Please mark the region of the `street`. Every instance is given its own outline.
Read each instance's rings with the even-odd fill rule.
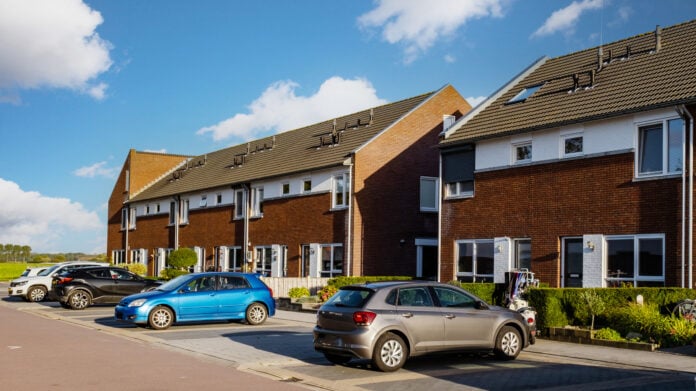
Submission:
[[[470,354],[415,358],[408,361],[403,369],[394,373],[377,372],[368,362],[354,361],[344,366],[334,366],[313,350],[311,333],[314,318],[312,314],[280,311],[261,326],[223,322],[174,326],[166,331],[156,331],[117,322],[113,319],[113,306],[95,306],[82,311],[63,309],[56,302],[31,303],[4,296],[0,300],[2,354],[0,364],[3,375],[3,388],[54,389],[189,389],[193,385],[216,389],[273,389],[376,390],[500,390],[523,389],[564,390],[578,389],[591,390],[695,390],[696,356],[647,352],[626,352],[621,349],[589,347],[542,340],[511,362],[498,361],[489,356]],[[50,355],[32,357],[30,366],[17,358],[22,351]],[[36,376],[52,369],[59,368],[60,377]],[[42,350],[32,344],[46,344]],[[81,369],[76,364],[94,367]],[[157,383],[152,377],[162,377]],[[234,378],[232,383],[224,380]]]

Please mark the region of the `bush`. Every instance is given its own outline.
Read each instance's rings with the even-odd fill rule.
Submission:
[[[145,276],[147,273],[147,268],[144,264],[136,263],[132,263],[134,264],[130,264],[124,265],[126,269],[132,272],[141,276]]]
[[[619,332],[610,328],[604,328],[597,330],[594,335],[594,339],[598,339],[614,341],[623,341],[624,339]]]
[[[339,276],[328,280],[327,284],[334,287],[339,288],[347,285],[358,284],[362,284],[371,282],[388,281],[401,281],[412,280],[412,277],[404,276]]]
[[[448,284],[459,287],[473,294],[489,304],[498,305],[503,305],[504,297],[504,284],[484,283],[464,283],[457,281],[450,281]]]
[[[166,280],[170,280],[177,277],[181,275],[188,274],[188,271],[184,270],[180,270],[171,268],[164,268],[160,273],[160,278]]]
[[[310,296],[310,293],[308,288],[304,287],[294,287],[289,290],[288,294],[291,299],[297,299]]]
[[[192,266],[196,264],[197,260],[197,256],[194,250],[190,248],[180,248],[173,251],[169,255],[167,263],[173,268],[178,269],[187,269]]]
[[[321,302],[325,302],[338,291],[337,287],[333,285],[328,285],[324,287],[318,292],[319,301],[320,300]]]

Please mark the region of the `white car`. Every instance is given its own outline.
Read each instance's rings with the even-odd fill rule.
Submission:
[[[73,270],[77,268],[91,266],[104,266],[109,264],[95,262],[83,261],[72,261],[59,263],[40,271],[35,275],[30,275],[28,269],[18,278],[11,281],[8,290],[9,296],[22,296],[26,301],[35,302],[43,301],[51,290],[53,276],[65,271]]]
[[[48,268],[49,267],[35,267],[33,268],[28,268],[19,276],[22,277],[31,277],[35,276],[40,272]]]

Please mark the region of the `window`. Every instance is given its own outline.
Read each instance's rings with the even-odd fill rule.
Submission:
[[[125,207],[122,209],[121,218],[121,230],[125,230],[127,228],[128,224],[128,209],[129,208]]]
[[[431,177],[420,177],[420,210],[426,212],[438,212],[438,179]]]
[[[518,269],[524,269],[531,270],[531,239],[515,239],[514,242],[514,267]]]
[[[149,204],[147,205],[146,206],[146,213],[144,214],[149,215],[151,212],[151,208]]]
[[[202,195],[200,200],[199,207],[203,208],[207,207],[207,195]]]
[[[308,193],[311,192],[312,188],[312,183],[311,179],[305,179],[303,182],[303,191],[304,193]]]
[[[433,302],[427,287],[414,287],[412,288],[403,288],[398,290],[398,296],[396,304],[402,306],[433,307]]]
[[[222,194],[220,193],[219,192],[216,196],[216,205],[221,205],[222,203]]]
[[[147,250],[145,249],[135,249],[131,250],[131,263],[135,263],[146,264],[147,262]]]
[[[245,193],[243,189],[235,190],[235,198],[234,196],[235,204],[235,218],[238,219],[244,218],[246,213],[245,210],[246,210],[245,206],[246,200]]]
[[[169,223],[170,225],[174,225],[176,220],[176,202],[172,202],[174,201],[170,202],[169,221]]]
[[[126,254],[125,250],[113,250],[112,253],[112,263],[115,265],[124,264],[126,263],[125,254]]]
[[[457,280],[464,282],[493,282],[494,266],[494,244],[493,240],[465,240],[456,242],[457,272]]]
[[[666,120],[660,123],[647,125],[639,127],[638,144],[636,161],[638,176],[650,176],[674,174],[682,172],[683,130],[683,121],[678,118],[676,119]]]
[[[271,276],[272,246],[264,246],[262,247],[256,247],[255,250],[256,250],[255,267],[254,272],[260,273],[264,276]]]
[[[286,196],[290,194],[290,184],[288,183],[283,183],[281,186],[281,194],[284,196]]]
[[[252,210],[251,212],[252,216],[257,217],[263,217],[263,197],[264,191],[263,187],[258,187],[256,188],[252,188],[251,199],[251,206]]]
[[[522,163],[528,163],[532,161],[532,141],[517,144],[513,144],[513,163],[517,164]]]
[[[333,181],[333,208],[342,208],[347,207],[349,202],[350,186],[350,178],[348,173],[345,173],[334,176]]]
[[[583,154],[583,135],[574,134],[562,136],[563,148],[563,157],[569,157],[578,156]]]
[[[664,286],[664,235],[636,235],[634,236],[614,236],[606,238],[607,249],[606,256],[607,273],[606,277],[607,285],[616,287],[626,284],[633,286]]]
[[[181,208],[179,222],[181,224],[188,224],[189,222],[189,200],[187,199],[181,201]]]
[[[243,271],[244,258],[241,247],[229,247],[228,250],[228,270],[230,271],[239,272]]]
[[[343,269],[344,253],[342,244],[325,244],[321,246],[321,277],[333,277],[343,274]]]
[[[537,85],[525,88],[507,102],[507,104],[522,102],[523,102],[532,95],[540,88],[542,87],[542,84],[538,84],[540,85]]]
[[[160,205],[158,202],[156,205],[156,213],[160,213],[161,209],[160,210]]]
[[[449,198],[472,196],[474,191],[475,150],[474,145],[465,145],[465,146],[447,151],[442,153],[442,179],[444,183],[445,192],[445,196]]]
[[[128,229],[135,229],[136,225],[136,208],[131,208],[125,207],[122,211],[122,217],[121,228],[125,230],[128,226]]]

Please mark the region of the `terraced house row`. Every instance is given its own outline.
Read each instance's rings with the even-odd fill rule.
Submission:
[[[197,271],[211,268],[256,271],[275,277],[358,275],[409,275],[427,279],[504,282],[506,270],[528,268],[549,285],[570,287],[639,286],[695,286],[693,214],[693,117],[696,113],[696,20],[555,58],[541,57],[473,110],[451,85],[440,90],[195,157],[130,151],[109,201],[108,251],[115,263],[145,262],[151,275],[165,267],[167,254],[177,247],[191,247],[198,253]]]

